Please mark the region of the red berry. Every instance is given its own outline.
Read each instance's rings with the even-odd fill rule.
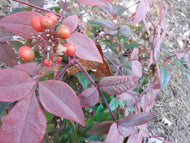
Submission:
[[[76,48],[73,44],[69,43],[67,43],[64,45],[67,49],[66,54],[67,56],[71,56],[75,55],[76,49]]]
[[[51,19],[52,19],[54,23],[56,23],[58,18],[57,17],[54,13],[49,12],[49,13],[46,14],[45,16],[46,16]]]
[[[53,65],[53,63],[51,59],[48,61],[47,57],[44,61],[44,65],[48,67],[52,65]]]
[[[62,61],[63,57],[57,57],[56,62],[58,63]]]
[[[31,25],[35,31],[36,30],[38,32],[43,32],[43,27],[41,26],[40,19],[42,17],[38,16],[35,16],[37,17],[33,17],[31,21]]]
[[[32,61],[33,60],[35,55],[34,52],[30,47],[26,46],[23,46],[19,48],[18,53],[20,57],[23,61]]]
[[[60,37],[62,39],[67,39],[71,34],[70,28],[64,25],[59,25],[61,26],[57,27],[56,31],[59,38]]]
[[[54,25],[54,21],[50,18],[46,16],[42,16],[40,19],[40,23],[43,28],[45,29],[50,28]]]

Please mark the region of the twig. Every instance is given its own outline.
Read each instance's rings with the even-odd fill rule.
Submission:
[[[117,28],[127,22],[133,19],[134,17],[135,16],[131,16],[131,17],[126,20],[125,20],[122,22],[118,24],[112,28],[102,34],[98,36],[93,39],[94,42],[100,38],[101,37],[102,37],[107,34],[111,31]]]
[[[27,5],[34,8],[38,9],[42,11],[50,12],[56,14],[59,18],[60,16],[60,14],[47,10],[42,8],[29,3],[24,2],[19,0],[13,0],[13,1]]]
[[[97,86],[96,84],[88,73],[83,66],[84,65],[81,65],[79,61],[77,59],[73,60],[77,63],[82,70],[82,74],[83,72],[86,76],[92,83],[95,87],[97,87],[98,90],[100,95],[102,98],[102,99],[106,105],[114,121],[117,122],[117,120],[112,111],[109,105],[109,104],[104,96],[100,90]]]

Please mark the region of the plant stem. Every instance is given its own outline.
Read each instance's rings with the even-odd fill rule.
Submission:
[[[63,3],[62,11],[60,17],[61,22],[62,21],[64,13],[66,6],[66,4],[67,0],[65,0],[64,5]]]
[[[106,105],[114,121],[117,122],[117,120],[112,111],[109,105],[109,104],[104,96],[98,87],[97,84],[96,84],[88,73],[83,66],[84,65],[81,65],[79,61],[76,59],[73,60],[79,65],[79,66],[82,70],[82,74],[83,72],[86,76],[92,83],[95,87],[97,87],[98,90],[100,95],[102,98],[102,99]]]
[[[34,8],[38,9],[42,11],[51,12],[55,14],[59,17],[60,17],[60,14],[47,10],[42,8],[29,3],[24,2],[19,0],[13,0],[13,1],[27,5]]]
[[[101,37],[102,37],[107,34],[111,31],[117,28],[127,22],[133,19],[134,17],[135,16],[131,16],[131,17],[118,24],[112,28],[105,32],[101,35],[99,35],[93,39],[94,42],[100,38]]]
[[[98,87],[98,89],[99,93],[107,107],[112,117],[115,122],[118,122],[111,109],[109,105],[109,104],[106,99],[102,93]]]
[[[68,62],[64,67],[55,77],[55,79],[59,79],[57,78],[61,79],[62,79],[62,78],[64,75],[67,69],[70,65]]]

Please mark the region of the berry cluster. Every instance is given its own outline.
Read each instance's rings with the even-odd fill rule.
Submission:
[[[58,20],[57,16],[53,13],[50,12],[46,14],[47,15],[33,17],[31,21],[31,25],[34,30],[38,32],[40,32],[38,36],[33,36],[36,41],[36,43],[34,47],[38,46],[41,51],[41,52],[45,54],[44,60],[43,62],[45,66],[51,66],[54,62],[57,63],[62,61],[62,57],[65,56],[71,56],[75,55],[76,49],[76,47],[71,43],[66,43],[65,39],[69,38],[71,34],[70,28],[65,25],[60,25],[56,24]],[[31,61],[33,60],[35,55],[33,50],[30,47],[26,46],[21,46],[18,52],[20,57],[23,61]]]

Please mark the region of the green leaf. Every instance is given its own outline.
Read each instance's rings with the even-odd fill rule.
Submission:
[[[139,81],[143,84],[141,85],[145,85],[148,84],[149,80],[149,78],[147,77],[142,76],[144,77],[140,78],[140,80]]]
[[[0,102],[0,116],[3,116],[5,111],[9,105],[11,103],[5,102]]]
[[[118,102],[121,108],[125,107],[125,101],[124,101],[120,99],[118,99]]]
[[[46,118],[47,122],[51,121],[55,116],[48,112],[46,112]]]
[[[133,107],[128,107],[126,108],[130,111],[134,111],[136,109]]]
[[[76,73],[76,75],[84,90],[85,89],[89,86],[87,85],[91,83],[90,82],[87,78],[88,77],[84,76],[81,72],[77,72],[79,73]]]
[[[54,124],[47,124],[46,132],[47,131],[49,131],[54,129]]]
[[[115,111],[113,110],[117,109],[118,105],[118,102],[116,102],[116,98],[114,98],[110,101],[109,105],[112,111]],[[109,112],[108,108],[103,112]]]
[[[124,43],[123,41],[124,44],[128,43],[129,39],[130,38],[128,38],[123,35],[122,35],[118,37],[118,39],[120,42],[121,44],[123,39]]]
[[[100,122],[103,121],[104,117],[104,113],[103,112],[105,108],[101,105],[99,105],[96,111],[96,122]]]
[[[97,20],[89,21],[94,24],[98,24],[99,26],[107,28],[111,28],[115,26],[115,25],[112,21],[105,19],[100,19],[102,20]]]
[[[170,79],[171,75],[168,69],[164,67],[160,67],[161,77],[161,90],[163,90],[166,86],[168,83]]]
[[[135,44],[129,44],[125,46],[126,49],[130,49],[137,48],[141,45]]]
[[[126,8],[120,5],[116,5],[114,8],[114,14],[117,15],[121,15],[123,13],[125,13],[123,12],[127,9]]]
[[[93,135],[89,137],[88,136],[87,140],[92,141],[98,141],[103,137],[100,135]]]
[[[85,126],[89,126],[90,125],[94,122],[95,118],[93,115],[92,117],[88,118],[85,122]]]
[[[59,139],[59,143],[64,143],[68,141],[68,139],[67,135],[62,135]]]
[[[125,106],[125,101],[123,101],[120,99],[115,100],[117,99],[115,98],[114,98],[110,101],[109,105],[112,111],[113,111],[118,108],[119,104],[122,108]],[[109,112],[108,108],[103,112]]]

